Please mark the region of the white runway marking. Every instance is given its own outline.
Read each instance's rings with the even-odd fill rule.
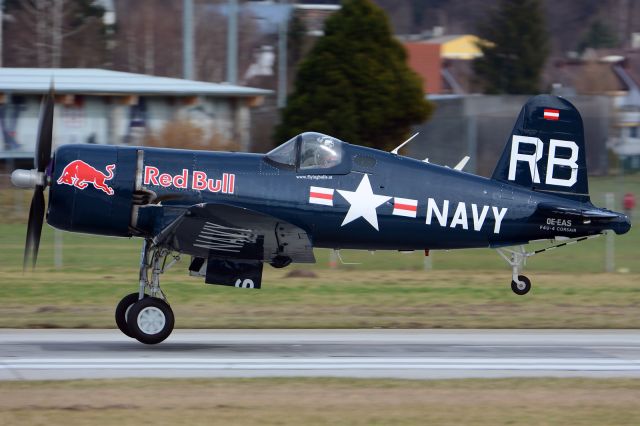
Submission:
[[[505,377],[640,377],[640,331],[626,330],[304,330],[178,330],[165,342],[156,346],[143,345],[112,330],[0,330],[0,380],[28,380],[131,377],[220,377],[313,376],[422,378]]]
[[[374,370],[405,369],[506,370],[529,370],[534,371],[547,370],[592,371],[640,371],[640,360],[589,359],[531,358],[516,359],[512,358],[498,359],[479,358],[475,359],[466,358],[452,359],[428,358],[377,358],[350,357],[348,358],[258,358],[182,359],[178,358],[166,359],[132,358],[78,359],[18,359],[12,360],[0,359],[0,369],[151,369],[212,370],[240,369],[253,370],[323,370],[346,369],[370,369]]]

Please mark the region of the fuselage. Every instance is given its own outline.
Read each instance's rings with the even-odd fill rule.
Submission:
[[[594,209],[591,204],[533,191],[471,174],[368,148],[346,144],[342,166],[327,172],[282,167],[261,154],[194,151],[153,148],[71,145],[60,147],[55,154],[48,221],[52,226],[73,231],[106,235],[151,237],[191,206],[202,203],[220,203],[246,208],[279,218],[305,230],[316,247],[402,250],[470,248],[522,244],[532,240],[591,235],[623,225],[588,223],[582,220],[550,217],[536,212],[540,202],[581,210]],[[78,159],[90,166],[80,177],[64,168]],[[148,202],[140,201],[141,192]]]

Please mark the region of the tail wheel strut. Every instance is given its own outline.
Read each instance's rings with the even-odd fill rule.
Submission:
[[[528,293],[531,288],[531,282],[529,278],[520,274],[523,268],[526,264],[526,259],[537,254],[590,239],[596,238],[604,234],[597,234],[586,236],[568,240],[559,244],[530,252],[526,251],[523,245],[518,246],[518,249],[504,248],[496,248],[497,253],[512,267],[512,275],[511,288],[514,293],[518,295],[523,295]]]

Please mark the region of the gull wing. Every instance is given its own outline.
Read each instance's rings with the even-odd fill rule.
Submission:
[[[298,263],[314,263],[313,246],[306,231],[281,219],[251,209],[223,204],[206,203],[192,206],[155,236],[153,240],[155,244],[183,253],[206,259],[211,258],[271,262],[277,257],[285,256]]]

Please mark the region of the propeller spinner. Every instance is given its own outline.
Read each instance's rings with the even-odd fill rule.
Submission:
[[[54,105],[54,91],[53,86],[43,100],[41,106],[38,133],[34,160],[35,170],[15,170],[11,176],[11,180],[14,185],[21,188],[34,188],[34,193],[32,199],[29,216],[23,263],[23,269],[26,270],[28,265],[33,269],[36,263],[45,213],[44,189],[47,185],[46,169],[51,161],[52,140]]]

